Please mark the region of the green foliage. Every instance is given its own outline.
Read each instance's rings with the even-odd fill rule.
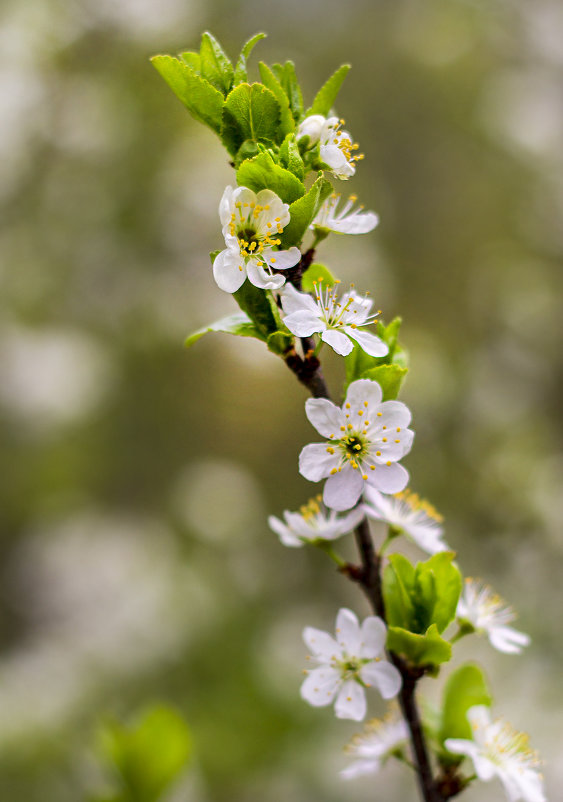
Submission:
[[[402,384],[408,372],[408,368],[393,364],[385,364],[368,370],[363,374],[363,378],[368,378],[377,381],[381,386],[384,400],[397,399]]]
[[[244,45],[239,56],[234,72],[234,84],[235,86],[242,82],[246,82],[248,77],[247,72],[247,60],[256,43],[267,36],[265,33],[258,33],[249,39]]]
[[[152,63],[180,100],[194,117],[208,126],[217,133],[221,132],[222,112],[224,101],[222,94],[207,81],[196,73],[195,69],[184,61],[167,55],[158,55],[151,59]]]
[[[288,248],[294,245],[299,245],[323,202],[332,191],[332,185],[321,174],[307,193],[291,204],[289,208],[290,216],[290,221],[281,235],[282,247]]]
[[[304,110],[302,92],[296,76],[295,65],[291,60],[287,60],[284,65],[278,64],[272,65],[272,70],[278,80],[283,88],[288,98],[290,108],[295,122],[299,122],[303,116]]]
[[[311,107],[307,112],[307,115],[317,114],[325,116],[329,114],[343,82],[347,74],[350,69],[350,65],[346,64],[338,68],[335,72],[320,89],[315,98]]]
[[[265,291],[256,287],[247,280],[233,296],[241,309],[249,318],[259,334],[259,338],[267,342],[269,349],[278,354],[283,354],[292,344],[293,338],[282,323],[278,308],[270,291]]]
[[[183,719],[172,709],[158,705],[145,711],[134,724],[127,726],[113,720],[106,724],[101,732],[100,746],[103,757],[111,766],[119,788],[114,795],[98,797],[94,802],[157,802],[188,764],[192,749],[190,733]]]
[[[346,377],[346,387],[353,381],[360,378],[368,378],[378,381],[382,387],[384,400],[394,399],[398,396],[400,389],[408,371],[408,363],[407,354],[397,341],[402,319],[396,316],[386,327],[381,321],[376,321],[376,334],[388,345],[389,351],[385,357],[373,357],[365,353],[356,343],[352,352],[345,357]]]
[[[286,203],[291,204],[306,193],[304,185],[293,173],[276,164],[269,152],[263,152],[252,159],[244,161],[237,170],[237,182],[239,186],[245,186],[257,192],[263,189],[271,189]],[[283,233],[286,233],[288,226]]]
[[[272,71],[264,62],[259,62],[259,68],[261,77],[264,84],[274,95],[280,106],[280,119],[279,136],[285,137],[288,134],[292,133],[295,129],[295,122],[289,104],[289,100],[287,95],[278,79]]]
[[[258,83],[251,84],[241,83],[230,92],[224,104],[221,131],[221,138],[229,153],[234,156],[244,141],[249,140],[260,142],[272,143],[277,139],[281,110],[278,102],[270,90]]]
[[[306,270],[302,277],[302,289],[304,292],[313,293],[315,290],[315,282],[322,281],[323,286],[331,287],[336,283],[336,279],[327,267],[318,263],[314,263]]]
[[[244,337],[253,337],[264,341],[266,338],[254,325],[248,316],[243,312],[239,312],[225,317],[194,332],[187,337],[184,343],[185,347],[190,347],[206,334],[210,332],[222,332]]]
[[[492,699],[487,682],[479,665],[469,663],[461,666],[450,675],[444,689],[443,697],[441,725],[439,729],[439,739],[442,745],[447,738],[472,739],[471,727],[467,719],[467,711],[472,707],[478,705],[491,706]],[[450,756],[451,760],[456,761],[460,760],[459,756]]]
[[[200,51],[200,66],[202,77],[206,79],[209,83],[225,95],[227,95],[233,85],[234,70],[231,62],[219,43],[209,32],[204,32],[202,36]]]
[[[279,149],[279,158],[281,165],[294,174],[299,180],[303,181],[305,174],[305,166],[295,138],[293,134],[288,134]]]
[[[392,554],[383,574],[383,592],[388,623],[394,634],[389,646],[392,650],[404,655],[413,663],[437,665],[451,657],[451,646],[439,636],[454,619],[462,585],[461,574],[452,561],[455,554],[449,552],[442,552],[414,566],[401,554]]]

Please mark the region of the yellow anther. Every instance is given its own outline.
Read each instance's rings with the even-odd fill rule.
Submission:
[[[386,443],[388,442],[387,438],[382,438],[382,442]]]
[[[368,477],[365,473],[363,476],[362,474],[362,479],[365,480],[369,479],[368,478]]]
[[[401,442],[400,439],[395,439],[394,441],[395,443],[399,443]]]
[[[376,451],[376,456],[381,456],[381,451]]]
[[[359,410],[358,413],[359,416],[361,416],[365,413],[364,412],[363,410]]]
[[[345,405],[346,409],[350,409],[351,407],[350,403],[346,403]]]
[[[270,261],[271,263],[275,263],[276,262],[276,258],[275,257],[271,257]]]
[[[385,426],[384,424],[382,427],[383,430],[386,430],[387,428],[386,424]]]
[[[391,466],[392,462],[391,464],[391,461],[387,461],[386,464],[387,466]]]
[[[350,430],[354,429],[353,428],[352,424],[347,424],[347,428]]]
[[[375,470],[375,466],[373,465],[371,465],[370,468],[370,470],[374,471]]]
[[[336,468],[332,468],[334,469],[331,469],[330,474],[333,475],[337,473],[337,469]]]
[[[380,417],[381,417],[383,413],[379,412],[377,412],[377,416]]]
[[[335,453],[335,449],[332,447],[327,447],[326,451],[330,454],[334,454]]]
[[[397,426],[396,431],[399,432],[401,431],[401,427],[398,427]]]
[[[346,429],[346,427],[345,426],[341,426],[340,429],[341,431],[345,431]]]

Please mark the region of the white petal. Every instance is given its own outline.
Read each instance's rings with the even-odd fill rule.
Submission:
[[[301,253],[297,247],[292,247],[288,250],[284,251],[274,251],[270,249],[265,249],[262,254],[265,261],[273,267],[283,270],[294,266],[301,260]]]
[[[306,337],[310,336],[314,333],[322,330],[324,325],[317,315],[308,310],[301,310],[292,313],[283,318],[283,322],[292,333],[298,337]]]
[[[348,163],[346,157],[342,151],[338,146],[333,144],[334,145],[321,145],[320,150],[320,157],[322,161],[332,169],[336,171],[339,170],[345,170]]]
[[[308,310],[317,316],[320,313],[317,304],[309,294],[297,291],[292,284],[287,283],[281,292],[281,299],[283,311],[287,315],[304,310]]]
[[[348,513],[340,518],[339,523],[339,531],[343,534],[352,530],[358,525],[365,516],[364,510],[360,506],[352,510]]]
[[[364,484],[361,474],[358,470],[353,470],[349,465],[345,465],[337,474],[330,475],[324,487],[323,499],[326,506],[339,511],[348,510],[355,506],[360,497],[363,490]]]
[[[361,640],[361,635],[359,622],[357,616],[350,610],[346,608],[339,609],[336,621],[336,638],[339,645],[348,656],[359,656]]]
[[[247,271],[248,277],[252,284],[262,289],[279,289],[285,282],[285,278],[279,274],[269,274],[262,266],[254,260],[249,260],[247,264]]]
[[[232,196],[232,204],[241,203],[242,205],[247,204],[248,208],[250,208],[250,204],[254,203],[255,204],[257,200],[257,196],[252,190],[248,188],[243,186],[239,186],[234,189]]]
[[[523,647],[528,645],[531,641],[530,637],[524,633],[507,626],[492,627],[489,633],[489,639],[492,646],[498,650],[505,653],[521,653]]]
[[[219,215],[222,226],[227,225],[231,220],[231,215],[234,210],[232,204],[233,189],[231,186],[227,186],[224,192],[219,205]]]
[[[375,357],[381,357],[387,355],[389,351],[387,344],[383,342],[380,338],[374,335],[356,328],[355,330],[350,326],[346,326],[344,330],[345,330],[349,337],[352,337],[368,355]]]
[[[340,427],[345,424],[345,418],[340,408],[335,405],[327,399],[307,399],[305,406],[307,418],[322,436],[329,438],[333,435],[340,436]]]
[[[447,750],[453,754],[457,754],[464,755],[474,761],[479,752],[479,747],[475,742],[465,739],[446,739],[444,745]],[[488,778],[491,779],[492,775]]]
[[[306,627],[303,632],[303,639],[306,645],[316,659],[318,659],[322,662],[330,663],[332,659],[341,657],[341,650],[333,637],[326,632],[312,627]]]
[[[380,661],[367,664],[360,671],[361,678],[367,684],[376,687],[383,698],[388,699],[395,697],[399,693],[402,683],[402,678],[397,668],[387,661]]]
[[[361,629],[361,638],[362,644],[359,656],[363,658],[374,658],[379,656],[384,650],[387,634],[387,629],[385,624],[380,617],[370,616],[363,621]]]
[[[346,217],[334,218],[329,221],[329,226],[331,230],[337,233],[350,234],[359,234],[368,233],[374,229],[379,223],[379,216],[370,211],[368,212],[356,212]]]
[[[378,411],[383,413],[384,423],[389,427],[407,427],[410,423],[412,418],[412,414],[406,405],[402,402],[395,400],[390,400],[382,403],[381,404]]]
[[[377,773],[380,769],[382,764],[380,760],[373,759],[371,760],[358,760],[353,762],[346,768],[340,771],[339,776],[343,779],[347,780],[354,779],[357,777],[372,773]]]
[[[377,382],[367,379],[362,379],[352,382],[349,386],[346,397],[346,403],[350,403],[353,410],[365,409],[364,402],[368,401],[368,414],[372,415],[376,412],[375,407],[380,405],[382,394],[381,387]]]
[[[366,714],[367,708],[365,693],[363,687],[353,680],[348,680],[343,685],[338,694],[335,705],[335,713],[338,719],[351,719],[357,721],[363,720]]]
[[[277,534],[284,545],[290,547],[300,547],[304,545],[303,541],[299,538],[280,520],[274,516],[268,516],[268,523],[271,529]]]
[[[328,329],[322,333],[321,338],[324,342],[331,346],[335,352],[342,356],[346,356],[352,352],[353,344],[347,336],[343,333],[332,329]]]
[[[408,471],[400,464],[392,462],[390,465],[377,465],[375,471],[369,471],[367,481],[377,489],[384,493],[391,494],[399,492],[405,489],[408,483],[409,477]]]
[[[226,292],[232,293],[238,290],[244,282],[247,276],[244,263],[239,253],[231,249],[225,249],[218,254],[213,263],[213,274],[216,282],[220,289]]]
[[[330,471],[338,465],[339,459],[338,455],[333,455],[328,453],[326,444],[309,444],[302,449],[299,458],[299,471],[305,478],[311,481],[318,481],[330,475]]]
[[[300,690],[301,697],[313,706],[326,706],[332,702],[341,682],[339,672],[334,669],[319,667],[310,672],[302,684]]]

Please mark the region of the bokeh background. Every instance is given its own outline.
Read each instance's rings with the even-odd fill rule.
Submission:
[[[256,48],[256,60],[295,60],[308,101],[337,65],[353,62],[338,108],[367,157],[347,187],[381,215],[381,226],[371,236],[328,239],[319,256],[344,279],[372,292],[386,319],[401,313],[412,366],[403,396],[414,411],[415,447],[407,461],[414,488],[428,496],[446,516],[448,536],[466,574],[483,576],[519,609],[521,628],[533,635],[533,645],[521,659],[498,654],[476,637],[460,644],[455,659],[482,659],[493,685],[497,711],[528,732],[543,756],[550,800],[561,786],[563,550],[563,458],[561,453],[563,186],[563,8],[558,0],[378,0],[257,2],[253,0],[3,0],[0,39],[0,306],[0,553],[0,797],[11,802],[76,802],[87,798],[101,778],[94,747],[96,727],[106,713],[126,717],[152,700],[170,703],[186,716],[196,745],[191,771],[170,799],[203,802],[416,800],[416,792],[406,768],[388,766],[383,777],[341,785],[336,772],[346,764],[341,748],[359,725],[336,721],[330,709],[314,710],[299,700],[305,624],[331,629],[336,609],[346,604],[367,615],[364,601],[317,552],[285,550],[266,526],[267,515],[298,507],[315,489],[297,474],[297,453],[314,435],[303,415],[304,392],[284,365],[258,343],[211,334],[189,352],[181,346],[187,332],[233,310],[233,301],[212,282],[208,252],[222,246],[216,206],[233,173],[214,134],[193,121],[148,62],[150,54],[197,47],[201,30],[211,29],[234,59],[244,39],[262,29],[270,36]],[[503,799],[499,784],[467,792],[467,801]],[[328,364],[329,378],[337,388],[337,367]]]

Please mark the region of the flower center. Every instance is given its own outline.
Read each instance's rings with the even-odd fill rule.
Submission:
[[[334,666],[340,673],[343,680],[347,680],[355,678],[363,665],[370,661],[356,657],[351,657],[346,655],[343,660],[335,661]]]
[[[344,453],[345,458],[354,464],[354,463],[359,462],[367,455],[368,449],[368,444],[365,438],[362,434],[355,432],[351,432],[340,440],[340,446]]]
[[[394,494],[394,497],[403,502],[414,512],[422,512],[438,523],[442,523],[444,519],[442,515],[437,511],[433,505],[415,493],[414,493],[407,488],[399,493]]]

